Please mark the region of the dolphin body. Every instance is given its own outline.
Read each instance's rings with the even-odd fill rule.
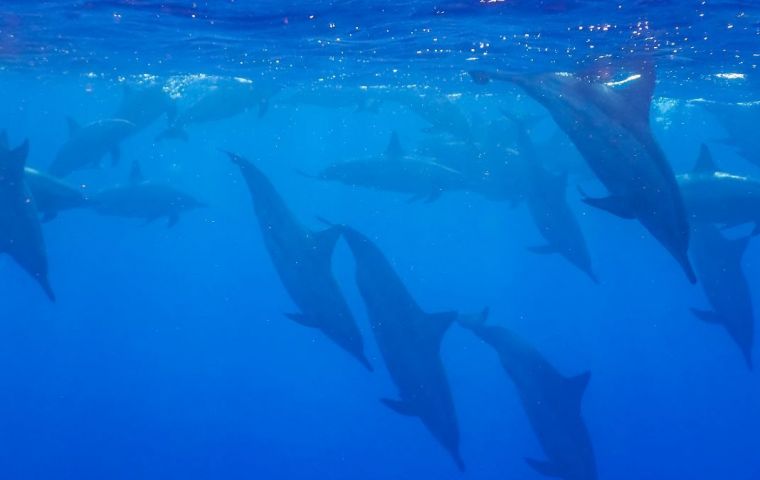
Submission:
[[[459,431],[456,413],[445,370],[440,357],[440,346],[445,333],[458,316],[456,312],[429,314],[423,311],[412,297],[379,248],[364,235],[349,227],[342,226],[341,231],[356,260],[356,280],[359,291],[365,303],[370,323],[380,351],[390,375],[399,392],[400,400],[382,399],[382,403],[398,414],[419,418],[432,435],[450,454],[460,470],[464,470],[464,464],[459,452]]]
[[[528,75],[515,75],[498,73],[471,72],[473,79],[482,85],[492,79],[508,81],[518,85],[548,110],[558,125],[571,139],[597,177],[611,194],[605,198],[584,198],[585,203],[625,218],[635,218],[665,247],[681,266],[691,283],[696,283],[696,277],[688,258],[689,226],[683,200],[673,172],[651,131],[649,123],[649,113],[655,82],[655,71],[652,63],[646,60],[639,63],[635,70],[638,76],[623,88],[615,88],[599,80],[600,75],[575,75],[564,73]]]
[[[142,130],[165,114],[170,123],[174,120],[176,113],[176,105],[174,101],[161,85],[152,84],[140,86],[125,85],[121,102],[113,117],[126,120],[135,125],[134,132]]]
[[[204,205],[191,196],[180,191],[168,185],[156,183],[143,178],[139,164],[134,162],[132,168],[128,185],[113,187],[102,191],[91,197],[90,204],[97,213],[104,215],[131,218],[141,218],[150,222],[163,217],[167,217],[169,227],[174,226],[178,221],[181,213]]]
[[[755,223],[754,235],[760,234],[760,180],[740,175],[736,175],[719,170],[707,146],[702,144],[698,160],[692,172],[676,176],[683,196],[690,219],[694,223],[709,223],[727,227],[731,227],[747,223]]]
[[[358,360],[363,366],[372,372],[372,367],[365,355],[362,336],[332,273],[331,264],[332,252],[341,233],[334,227],[320,232],[312,232],[300,225],[266,176],[249,161],[235,154],[228,153],[232,162],[239,167],[250,192],[265,245],[284,287],[301,312],[286,315],[298,324],[320,330],[331,340]]]
[[[263,116],[268,109],[270,98],[280,90],[277,86],[260,85],[238,80],[234,80],[220,85],[214,85],[193,104],[178,113],[168,128],[158,136],[155,140],[172,139],[188,140],[188,136],[185,130],[188,125],[218,121],[241,114],[254,107],[259,108],[259,116]]]
[[[723,326],[740,350],[749,368],[752,369],[752,356],[754,329],[754,317],[750,289],[741,265],[742,258],[749,242],[749,237],[732,240],[726,239],[713,224],[700,224],[693,227],[691,253],[702,288],[713,310],[704,310],[692,308],[692,312],[700,319],[710,323]]]
[[[529,466],[545,476],[570,480],[595,480],[597,476],[595,457],[590,437],[581,412],[582,398],[590,377],[589,371],[569,378],[562,375],[534,348],[511,331],[502,327],[485,325],[481,322],[459,322],[496,351],[504,368],[514,384],[530,424],[547,457],[546,461],[525,458]]]
[[[424,130],[428,133],[445,133],[466,142],[472,141],[472,129],[469,121],[460,108],[453,102],[443,95],[419,94],[411,92],[396,92],[388,95],[387,99],[402,104],[431,125]]]
[[[760,137],[757,133],[757,126],[760,121],[760,105],[754,104],[734,105],[711,102],[702,102],[703,107],[716,118],[727,133],[726,137],[717,141],[733,148],[737,153],[751,163],[760,166]]]
[[[530,137],[529,127],[526,120],[511,115],[507,115],[517,127],[517,146],[526,163],[529,175],[530,185],[526,201],[531,216],[540,233],[546,241],[546,245],[530,248],[532,252],[540,254],[558,253],[572,264],[586,274],[596,283],[599,283],[593,270],[585,238],[576,218],[567,203],[565,192],[566,190],[567,174],[554,174],[546,170],[539,159],[534,145]]]
[[[24,168],[29,148],[28,139],[14,149],[9,149],[6,131],[1,131],[0,136],[0,253],[5,253],[12,257],[18,265],[36,280],[51,301],[55,301],[55,296],[48,280],[48,267],[46,249],[35,203],[25,181]]]
[[[124,119],[116,119],[100,120],[84,126],[81,126],[69,117],[68,121],[69,137],[68,141],[62,146],[48,171],[53,176],[62,178],[77,170],[88,168],[98,168],[103,156],[110,153],[114,164],[120,159],[120,142],[135,131],[136,125]]]
[[[396,133],[394,131],[384,156],[331,164],[313,177],[321,180],[338,182],[351,186],[359,186],[378,190],[412,195],[410,201],[425,199],[428,203],[436,200],[445,192],[467,189],[468,179],[457,170],[425,158],[407,155],[401,147]]]
[[[55,218],[60,211],[84,207],[87,206],[87,199],[81,190],[73,186],[66,183],[59,179],[40,171],[27,166],[25,169],[25,180],[28,188],[34,200],[37,211],[41,214],[43,222],[49,221]]]

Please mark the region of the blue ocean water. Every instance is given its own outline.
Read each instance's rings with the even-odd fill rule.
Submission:
[[[372,374],[318,330],[300,325],[284,315],[299,310],[278,276],[240,171],[221,150],[241,154],[264,172],[300,223],[314,231],[326,229],[323,219],[357,228],[379,247],[424,312],[489,310],[487,324],[509,328],[540,352],[565,377],[592,372],[581,406],[600,479],[760,479],[760,382],[722,328],[699,320],[689,308],[710,309],[701,281],[692,286],[670,254],[636,221],[624,220],[586,204],[576,186],[596,195],[605,191],[544,106],[510,83],[475,84],[467,72],[588,72],[598,61],[644,59],[656,65],[657,79],[649,117],[652,132],[676,175],[691,171],[704,142],[722,171],[758,178],[757,119],[760,10],[754,1],[483,1],[159,2],[148,0],[47,2],[0,1],[0,129],[6,129],[10,148],[29,140],[28,166],[47,172],[70,138],[67,117],[82,125],[115,118],[127,91],[158,86],[181,116],[206,95],[229,86],[271,90],[265,101],[244,105],[245,93],[223,99],[217,119],[185,125],[186,139],[157,139],[174,121],[161,114],[119,141],[118,163],[104,150],[97,168],[85,164],[63,180],[90,199],[109,187],[130,185],[130,167],[138,161],[143,177],[191,195],[206,205],[183,213],[175,226],[166,220],[102,215],[89,206],[65,211],[41,225],[54,303],[9,254],[0,255],[2,318],[0,330],[0,477],[11,479],[193,478],[206,479],[471,479],[542,478],[524,458],[547,458],[515,385],[492,348],[457,323],[447,329],[439,350],[455,407],[464,473],[419,420],[390,411],[379,399],[398,398],[356,282],[353,251],[340,239],[330,266],[362,335]],[[414,196],[311,178],[329,165],[382,156],[394,131],[406,153],[457,143],[483,150],[495,130],[503,160],[525,155],[503,110],[539,118],[531,133],[541,161],[567,178],[566,199],[586,239],[598,285],[559,255],[539,255],[527,248],[545,244],[523,199],[495,199],[467,189],[410,200]],[[755,303],[760,282],[760,251],[753,239],[740,263]],[[430,115],[443,124],[461,115],[470,130],[431,128]],[[728,238],[746,238],[753,226],[741,224],[724,231]],[[420,99],[441,101],[449,110],[428,115]]]

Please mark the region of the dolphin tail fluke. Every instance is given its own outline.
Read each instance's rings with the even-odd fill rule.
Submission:
[[[531,468],[532,468],[538,473],[548,477],[559,478],[563,478],[562,472],[553,464],[549,462],[545,461],[541,461],[529,458],[525,458],[525,460]]]
[[[374,372],[374,368],[367,358],[364,353],[360,353],[356,355],[356,356],[360,363],[370,372]]]
[[[590,269],[585,269],[584,271],[594,284],[599,285],[600,281],[598,277],[595,272],[592,269],[588,268]]]
[[[170,126],[158,135],[155,139],[157,141],[161,141],[169,139],[178,139],[184,141],[188,141],[189,137],[186,131],[180,126]]]
[[[695,271],[694,271],[690,261],[686,255],[683,255],[683,257],[677,259],[679,263],[684,271],[688,279],[691,284],[697,284],[697,277]]]
[[[453,459],[457,467],[460,472],[465,472],[466,470],[466,466],[462,458],[460,453],[457,451],[451,453]]]

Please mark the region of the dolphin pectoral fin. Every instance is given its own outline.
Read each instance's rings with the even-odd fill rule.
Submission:
[[[316,317],[299,313],[285,313],[286,317],[303,326],[311,328],[318,328],[319,326]]]
[[[717,171],[717,167],[714,161],[711,153],[707,145],[703,143],[700,147],[700,152],[693,171],[695,172],[710,173]]]
[[[379,400],[386,406],[390,409],[399,414],[405,416],[417,416],[410,406],[402,401],[383,398],[384,399]]]
[[[541,461],[529,458],[525,458],[525,460],[529,466],[539,473],[543,475],[548,477],[561,478],[563,473],[553,464],[547,461]]]
[[[714,324],[720,324],[720,317],[715,311],[697,309],[695,308],[690,308],[691,312],[698,318],[703,321],[707,323]]]
[[[557,249],[550,245],[543,245],[539,246],[527,247],[528,250],[533,253],[542,255],[558,253]]]
[[[120,161],[121,155],[120,149],[118,145],[116,145],[111,148],[110,153],[112,160],[112,165],[114,166],[118,165],[119,161]]]
[[[170,214],[168,218],[167,227],[170,228],[174,227],[178,222],[180,217],[179,213],[175,212],[174,212]]]
[[[625,197],[615,196],[596,198],[586,196],[586,197],[581,200],[588,205],[602,210],[624,219],[635,219],[635,214],[628,201]]]

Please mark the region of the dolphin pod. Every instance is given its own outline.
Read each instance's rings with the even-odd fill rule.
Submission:
[[[448,381],[440,356],[440,345],[446,332],[460,314],[453,311],[430,314],[423,311],[411,295],[380,249],[366,236],[347,226],[340,226],[340,230],[354,256],[356,264],[355,276],[357,285],[364,302],[375,338],[388,371],[399,392],[399,399],[383,399],[382,403],[397,414],[418,418],[438,441],[450,454],[460,470],[464,470],[464,463],[459,452],[459,430],[455,408]]]
[[[286,315],[298,324],[320,330],[332,341],[354,357],[371,372],[372,367],[365,355],[362,336],[333,276],[331,268],[332,253],[340,232],[335,227],[319,232],[313,232],[300,225],[267,177],[252,163],[239,155],[227,153],[232,163],[238,166],[250,192],[256,217],[261,230],[265,246],[284,287],[301,311]]]
[[[685,206],[673,172],[651,131],[649,120],[649,113],[655,82],[655,69],[651,61],[642,58],[629,70],[635,74],[624,88],[614,88],[603,81],[601,71],[582,74],[551,73],[547,74],[521,75],[475,71],[470,73],[476,83],[484,84],[492,80],[506,81],[517,85],[547,109],[558,125],[571,139],[597,177],[609,191],[609,196],[604,198],[584,198],[586,203],[624,218],[636,218],[670,253],[683,269],[690,282],[695,283],[696,277],[688,257],[689,227]]]
[[[524,410],[542,448],[547,456],[548,460],[525,459],[530,467],[545,476],[570,480],[595,480],[597,476],[595,457],[589,434],[581,413],[582,398],[590,377],[588,372],[572,377],[563,376],[535,349],[511,331],[503,327],[485,325],[483,317],[467,317],[461,324],[495,350],[503,366],[516,388]]]
[[[51,301],[55,301],[55,296],[48,279],[48,263],[43,235],[35,203],[25,180],[25,164],[29,149],[28,139],[16,148],[9,148],[6,131],[1,131],[0,136],[0,253],[5,253],[12,257],[19,266],[34,278]]]

